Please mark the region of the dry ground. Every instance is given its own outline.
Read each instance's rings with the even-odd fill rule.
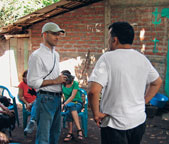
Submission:
[[[144,136],[141,144],[169,144],[169,121],[166,121],[162,120],[161,115],[163,113],[169,112],[168,109],[159,109],[155,117],[147,119],[147,125],[146,132]],[[22,113],[21,106],[18,105],[19,114],[20,122],[20,127],[16,126],[15,130],[12,132],[12,136],[13,142],[24,144],[34,144],[36,131],[32,132],[34,133],[30,135],[29,134],[26,138],[23,133],[22,122]],[[92,115],[90,109],[89,109],[88,128],[88,137],[84,139],[81,143],[82,144],[100,144],[100,136],[99,127],[98,129],[92,118]],[[63,139],[66,133],[66,129],[62,129],[62,131],[59,144],[64,144]],[[79,142],[75,140],[70,142],[68,143],[70,144],[78,144]],[[74,133],[76,133],[75,131]]]

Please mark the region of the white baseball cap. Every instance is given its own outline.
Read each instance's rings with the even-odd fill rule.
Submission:
[[[47,31],[56,32],[63,32],[64,34],[65,31],[59,27],[56,23],[51,22],[47,22],[49,23],[44,24],[42,28],[42,32],[40,33],[43,33]]]

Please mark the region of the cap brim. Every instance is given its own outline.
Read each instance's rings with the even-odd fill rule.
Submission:
[[[56,31],[52,30],[52,32],[60,32],[65,33],[65,31],[61,29]]]
[[[63,30],[58,31],[64,33],[66,32]]]

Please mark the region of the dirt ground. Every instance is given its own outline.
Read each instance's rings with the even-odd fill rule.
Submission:
[[[156,114],[153,118],[148,118],[146,122],[146,131],[143,137],[142,143],[140,144],[169,144],[169,121],[163,120],[162,119],[162,114],[165,113],[169,112],[169,108],[165,109],[158,109],[157,113]],[[34,144],[35,140],[36,130],[31,134],[25,137],[23,133],[22,118],[22,109],[20,105],[18,105],[19,115],[20,122],[20,126],[18,128],[17,124],[16,127],[14,131],[12,133],[12,141],[13,143],[28,144]],[[100,144],[100,133],[99,129],[94,122],[92,116],[90,109],[89,109],[88,128],[88,137],[86,138],[81,142],[80,143],[83,144]],[[67,130],[66,129],[62,129],[61,135],[60,139],[59,144],[64,144],[63,139],[65,135]],[[66,143],[73,144],[80,144],[76,139]],[[76,131],[74,131],[74,134],[76,134]]]

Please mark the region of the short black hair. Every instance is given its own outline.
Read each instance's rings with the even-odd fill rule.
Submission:
[[[116,22],[112,24],[109,26],[109,29],[112,29],[110,33],[112,38],[115,37],[117,37],[120,43],[123,44],[132,44],[134,39],[134,30],[132,26],[127,22]]]

